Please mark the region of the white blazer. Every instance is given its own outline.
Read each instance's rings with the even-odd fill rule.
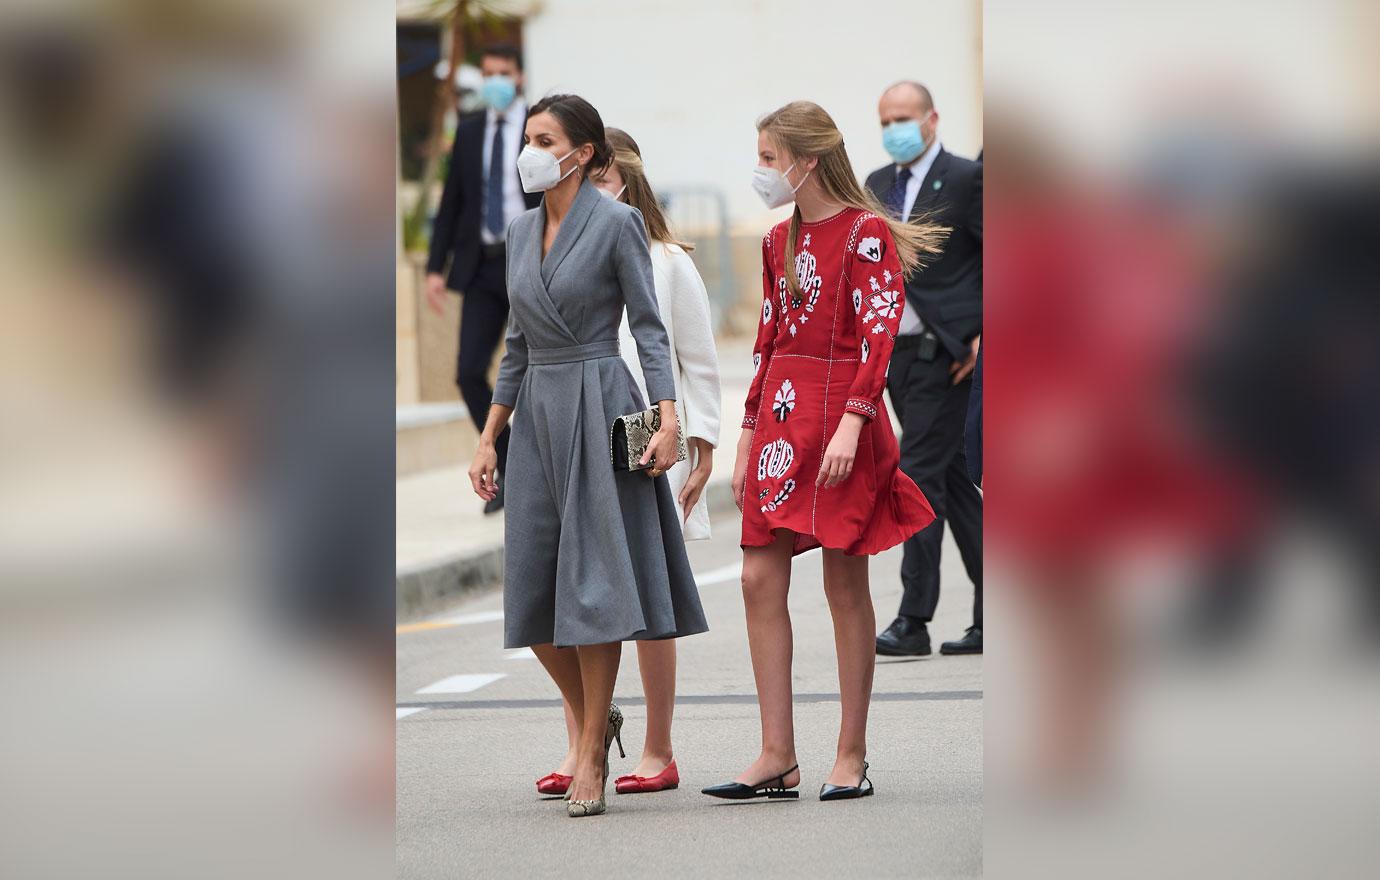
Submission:
[[[650,248],[657,298],[661,317],[669,339],[678,416],[687,440],[697,436],[717,448],[719,441],[721,396],[718,361],[706,288],[690,256],[680,247],[653,241]],[[620,329],[621,354],[645,398],[647,391],[635,344],[625,311]],[[682,524],[685,540],[700,540],[711,537],[706,495],[702,495]],[[695,452],[692,445],[688,460],[676,464],[667,473],[670,486],[677,500],[695,464]]]

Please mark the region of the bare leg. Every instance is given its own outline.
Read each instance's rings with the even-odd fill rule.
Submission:
[[[857,785],[862,775],[866,749],[866,730],[875,663],[875,616],[869,588],[868,557],[847,555],[840,551],[825,549],[823,553],[824,588],[833,620],[839,671],[841,721],[836,760],[827,782],[836,785]]]
[[[1109,587],[1086,572],[1074,570],[1059,573],[1040,584],[1040,591],[1031,596],[1029,618],[1039,636],[1037,660],[1040,694],[1033,731],[1036,747],[1035,782],[1050,792],[1071,794],[1096,785],[1107,763],[1116,704],[1120,659],[1115,635],[1118,623]]]
[[[572,800],[596,800],[601,796],[605,763],[604,739],[622,648],[621,641],[604,644],[578,647],[579,668],[584,694],[580,736],[577,748],[577,762],[569,793]]]
[[[671,728],[675,699],[676,675],[676,645],[674,639],[637,641],[639,667],[647,706],[647,725],[641,759],[632,774],[648,777],[656,775],[665,769],[672,759]]]
[[[568,776],[572,776],[576,765],[576,757],[580,726],[575,713],[568,701],[563,700],[563,709],[567,731],[568,746],[567,753],[555,772]]]
[[[533,651],[555,683],[562,694],[569,742],[568,751],[557,772],[567,775],[573,775],[576,763],[575,754],[583,717],[584,693],[576,648],[558,648],[550,644],[532,646]]]
[[[749,644],[759,702],[762,730],[762,748],[759,756],[736,780],[752,786],[775,777],[797,763],[794,740],[791,671],[793,640],[787,601],[790,580],[793,533],[778,529],[776,540],[770,546],[745,548],[742,581]],[[785,784],[789,787],[799,784],[799,771],[786,775]]]

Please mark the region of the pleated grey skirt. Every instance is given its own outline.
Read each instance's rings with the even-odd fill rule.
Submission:
[[[708,630],[677,518],[678,509],[665,476],[652,479],[644,472],[614,472],[609,455],[609,429],[615,417],[644,408],[643,400],[614,342],[532,351],[513,414],[505,478],[505,648],[551,643],[561,647],[633,640],[675,638]]]

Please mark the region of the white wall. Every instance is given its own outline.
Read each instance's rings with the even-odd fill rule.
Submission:
[[[838,123],[859,176],[889,161],[881,146],[876,104],[882,90],[895,79],[917,79],[931,88],[941,119],[940,136],[948,150],[972,158],[981,146],[981,0],[677,0],[541,0],[526,17],[524,35],[529,101],[554,91],[578,93],[596,106],[607,124],[626,129],[640,144],[653,186],[708,184],[725,192],[735,231],[758,234],[787,211],[766,211],[749,186],[756,150],[755,121],[759,116],[793,99],[810,99],[822,105]]]

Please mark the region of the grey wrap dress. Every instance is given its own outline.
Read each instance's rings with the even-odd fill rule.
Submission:
[[[514,409],[505,478],[505,648],[547,643],[564,646],[679,637],[708,630],[678,522],[679,511],[665,476],[652,479],[645,472],[614,472],[608,438],[613,419],[647,406],[619,352],[619,328],[625,305],[652,401],[675,398],[667,336],[659,316],[645,228],[640,214],[629,206],[600,196],[594,185],[584,181],[546,257],[541,257],[546,213],[543,205],[514,218],[508,230],[507,281],[512,311],[493,402]]]

